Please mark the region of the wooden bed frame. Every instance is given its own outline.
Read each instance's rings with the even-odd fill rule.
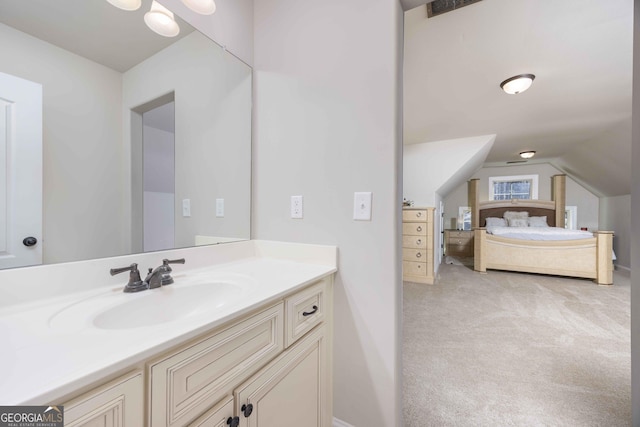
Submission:
[[[490,269],[568,276],[594,279],[596,283],[610,286],[613,282],[612,246],[614,233],[610,231],[596,231],[593,238],[577,240],[551,241],[531,241],[494,236],[486,232],[484,220],[488,217],[502,217],[505,211],[528,211],[530,216],[546,216],[550,227],[564,220],[564,197],[565,175],[553,176],[554,201],[524,200],[516,200],[485,202],[478,202],[478,180],[469,181],[469,196],[472,213],[472,224],[474,228],[474,270],[483,273]]]

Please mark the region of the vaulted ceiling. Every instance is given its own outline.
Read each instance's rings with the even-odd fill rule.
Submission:
[[[427,19],[425,5],[405,12],[404,114],[404,144],[422,143],[496,133],[497,139],[486,160],[493,165],[517,160],[519,151],[536,150],[538,160],[547,161],[576,178],[596,194],[602,196],[628,194],[630,190],[631,107],[633,2],[629,0],[565,0],[561,1],[519,0],[484,0],[455,11]],[[532,73],[537,76],[530,90],[518,95],[507,95],[499,87],[499,83],[512,75]]]

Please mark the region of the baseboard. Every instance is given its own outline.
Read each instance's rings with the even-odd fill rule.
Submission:
[[[627,272],[631,272],[631,269],[628,267],[616,264],[614,266],[615,270],[623,270]]]
[[[333,427],[356,427],[354,426],[334,417],[333,420]]]

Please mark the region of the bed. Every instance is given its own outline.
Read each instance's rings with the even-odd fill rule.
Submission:
[[[507,231],[496,233],[496,227],[486,227],[486,218],[503,218],[505,212],[526,212],[531,217],[546,217],[548,226],[553,227],[564,217],[564,191],[555,191],[556,199],[552,201],[526,200],[517,200],[478,202],[473,193],[472,183],[470,181],[470,200],[474,230],[474,270],[483,273],[490,269],[557,275],[574,277],[589,278],[602,285],[611,285],[613,281],[613,231],[582,232],[578,231],[575,235],[557,236],[551,240],[526,240],[522,238],[528,236],[514,236]],[[557,189],[563,188],[563,182]]]

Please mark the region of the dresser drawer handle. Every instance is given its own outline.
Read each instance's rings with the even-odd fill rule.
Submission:
[[[420,226],[418,226],[416,230],[419,232],[423,231],[422,230],[422,227]]]
[[[315,314],[318,310],[318,306],[314,305],[312,308],[314,309],[310,312],[303,312],[302,315],[305,316],[309,316]]]
[[[416,215],[416,217],[420,218],[422,215],[422,213],[421,212],[417,212]]]
[[[417,254],[416,252],[416,257],[419,258],[421,258],[422,255],[419,251]]]
[[[416,241],[416,245],[419,245],[423,242],[421,241],[423,240],[419,239],[417,240]]]

